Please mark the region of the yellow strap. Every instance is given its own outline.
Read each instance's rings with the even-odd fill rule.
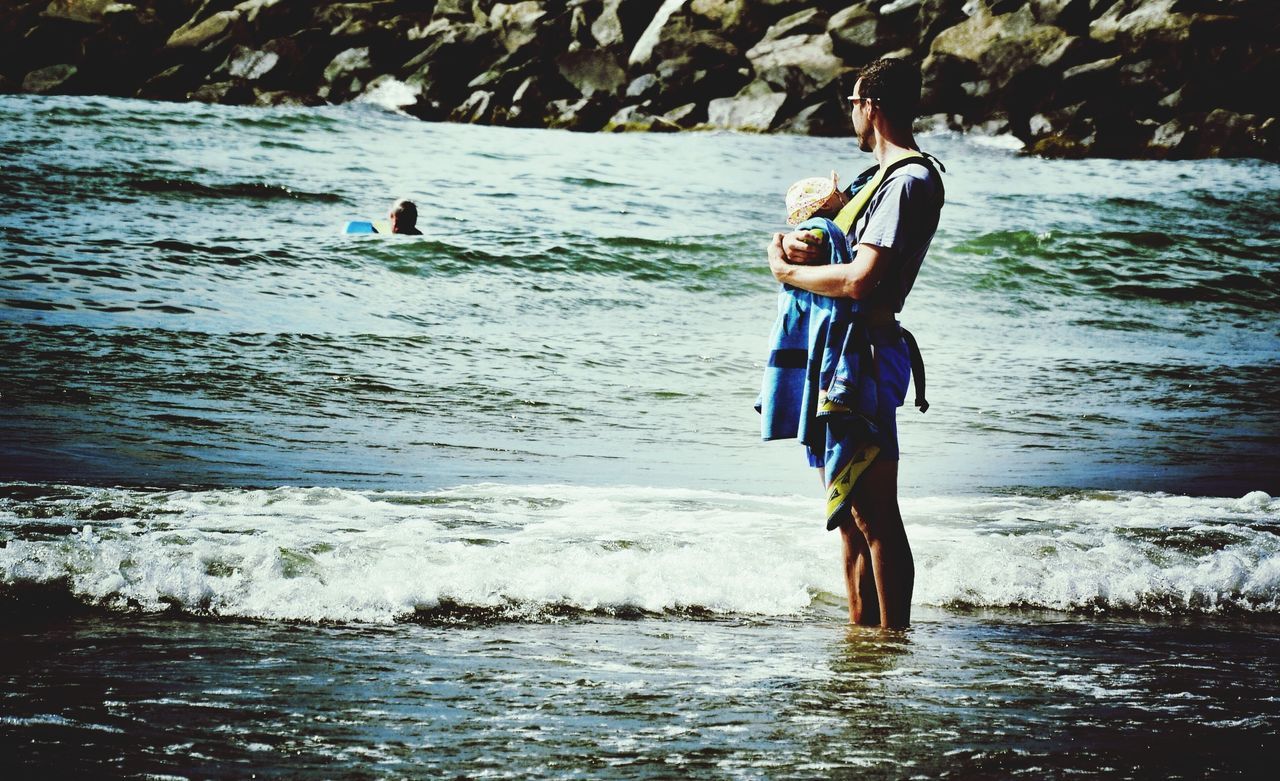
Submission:
[[[871,180],[858,190],[841,210],[833,221],[846,235],[865,210],[870,200],[883,181],[887,172],[902,161],[914,158],[925,159],[920,152],[911,151],[881,166]]]

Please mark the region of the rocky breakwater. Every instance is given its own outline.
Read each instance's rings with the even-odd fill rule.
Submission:
[[[663,131],[708,127],[830,135],[848,133],[845,101],[858,67],[879,56],[904,57],[923,67],[925,126],[1015,136],[1038,154],[1177,157],[1241,155],[1280,159],[1275,91],[1280,4],[1274,0],[609,0],[377,0],[348,3],[277,0],[45,0],[7,3],[0,9],[0,91],[100,94],[239,104],[322,104],[368,99],[426,119],[523,126]]]

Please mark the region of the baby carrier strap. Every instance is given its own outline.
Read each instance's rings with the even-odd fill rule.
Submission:
[[[941,162],[926,153],[911,151],[883,166],[874,166],[861,173],[855,180],[850,190],[850,199],[834,219],[835,224],[848,235],[852,227],[867,209],[873,196],[895,170],[905,165],[915,163],[923,165],[936,173],[946,170]],[[938,176],[939,192],[941,196],[941,177]]]

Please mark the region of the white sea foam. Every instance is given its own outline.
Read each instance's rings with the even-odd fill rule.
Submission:
[[[56,714],[41,714],[29,717],[22,717],[0,716],[0,725],[12,727],[64,727],[114,733],[123,733],[121,729],[112,726],[75,720]]]
[[[970,136],[971,142],[978,146],[1011,151],[1018,151],[1025,148],[1025,144],[1022,140],[1011,134],[986,135],[974,133]]]
[[[358,493],[328,488],[150,493],[91,489],[42,505],[38,514],[12,501],[0,514],[0,593],[25,584],[65,582],[80,601],[121,609],[164,610],[271,619],[390,622],[442,607],[486,610],[502,616],[540,618],[560,610],[657,612],[685,610],[774,616],[801,615],[816,608],[818,594],[842,595],[836,536],[823,531],[816,499],[635,487],[506,486],[485,484],[427,493]],[[916,601],[932,605],[1031,606],[1068,610],[1134,610],[1163,613],[1280,612],[1280,502],[1258,491],[1239,499],[1193,498],[1157,494],[1096,493],[1061,496],[936,497],[904,501],[917,567]],[[105,503],[124,510],[124,518],[79,527],[74,535],[49,531],[74,527],[78,513]],[[51,517],[43,528],[23,516]]]
[[[416,103],[418,99],[418,92],[412,87],[390,76],[382,76],[371,82],[363,93],[357,97],[356,101],[371,104],[393,111],[399,111],[406,106],[410,106]]]
[[[1165,613],[1238,611],[1278,612],[1280,601],[1280,503],[1259,491],[1240,500],[1129,493],[1076,495],[1051,500],[1023,497],[976,498],[969,507],[954,500],[926,500],[924,504],[933,521],[917,530],[917,599],[932,604],[965,603],[987,606],[1034,606],[1068,610],[1133,610]]]

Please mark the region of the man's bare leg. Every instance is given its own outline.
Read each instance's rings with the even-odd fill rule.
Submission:
[[[878,599],[880,624],[884,628],[900,628],[909,625],[914,578],[914,563],[897,500],[898,461],[876,459],[860,476],[853,490],[853,522],[866,541]]]
[[[875,626],[881,623],[878,598],[869,548],[865,537],[850,518],[840,525],[839,530],[842,536],[844,557],[843,564],[849,608],[850,623],[867,626]],[[825,490],[826,482],[824,469],[819,468],[818,473]]]
[[[844,571],[849,607],[850,623],[865,626],[875,626],[880,624],[880,612],[874,574],[867,542],[861,531],[850,520],[838,527],[843,540],[844,556]]]

